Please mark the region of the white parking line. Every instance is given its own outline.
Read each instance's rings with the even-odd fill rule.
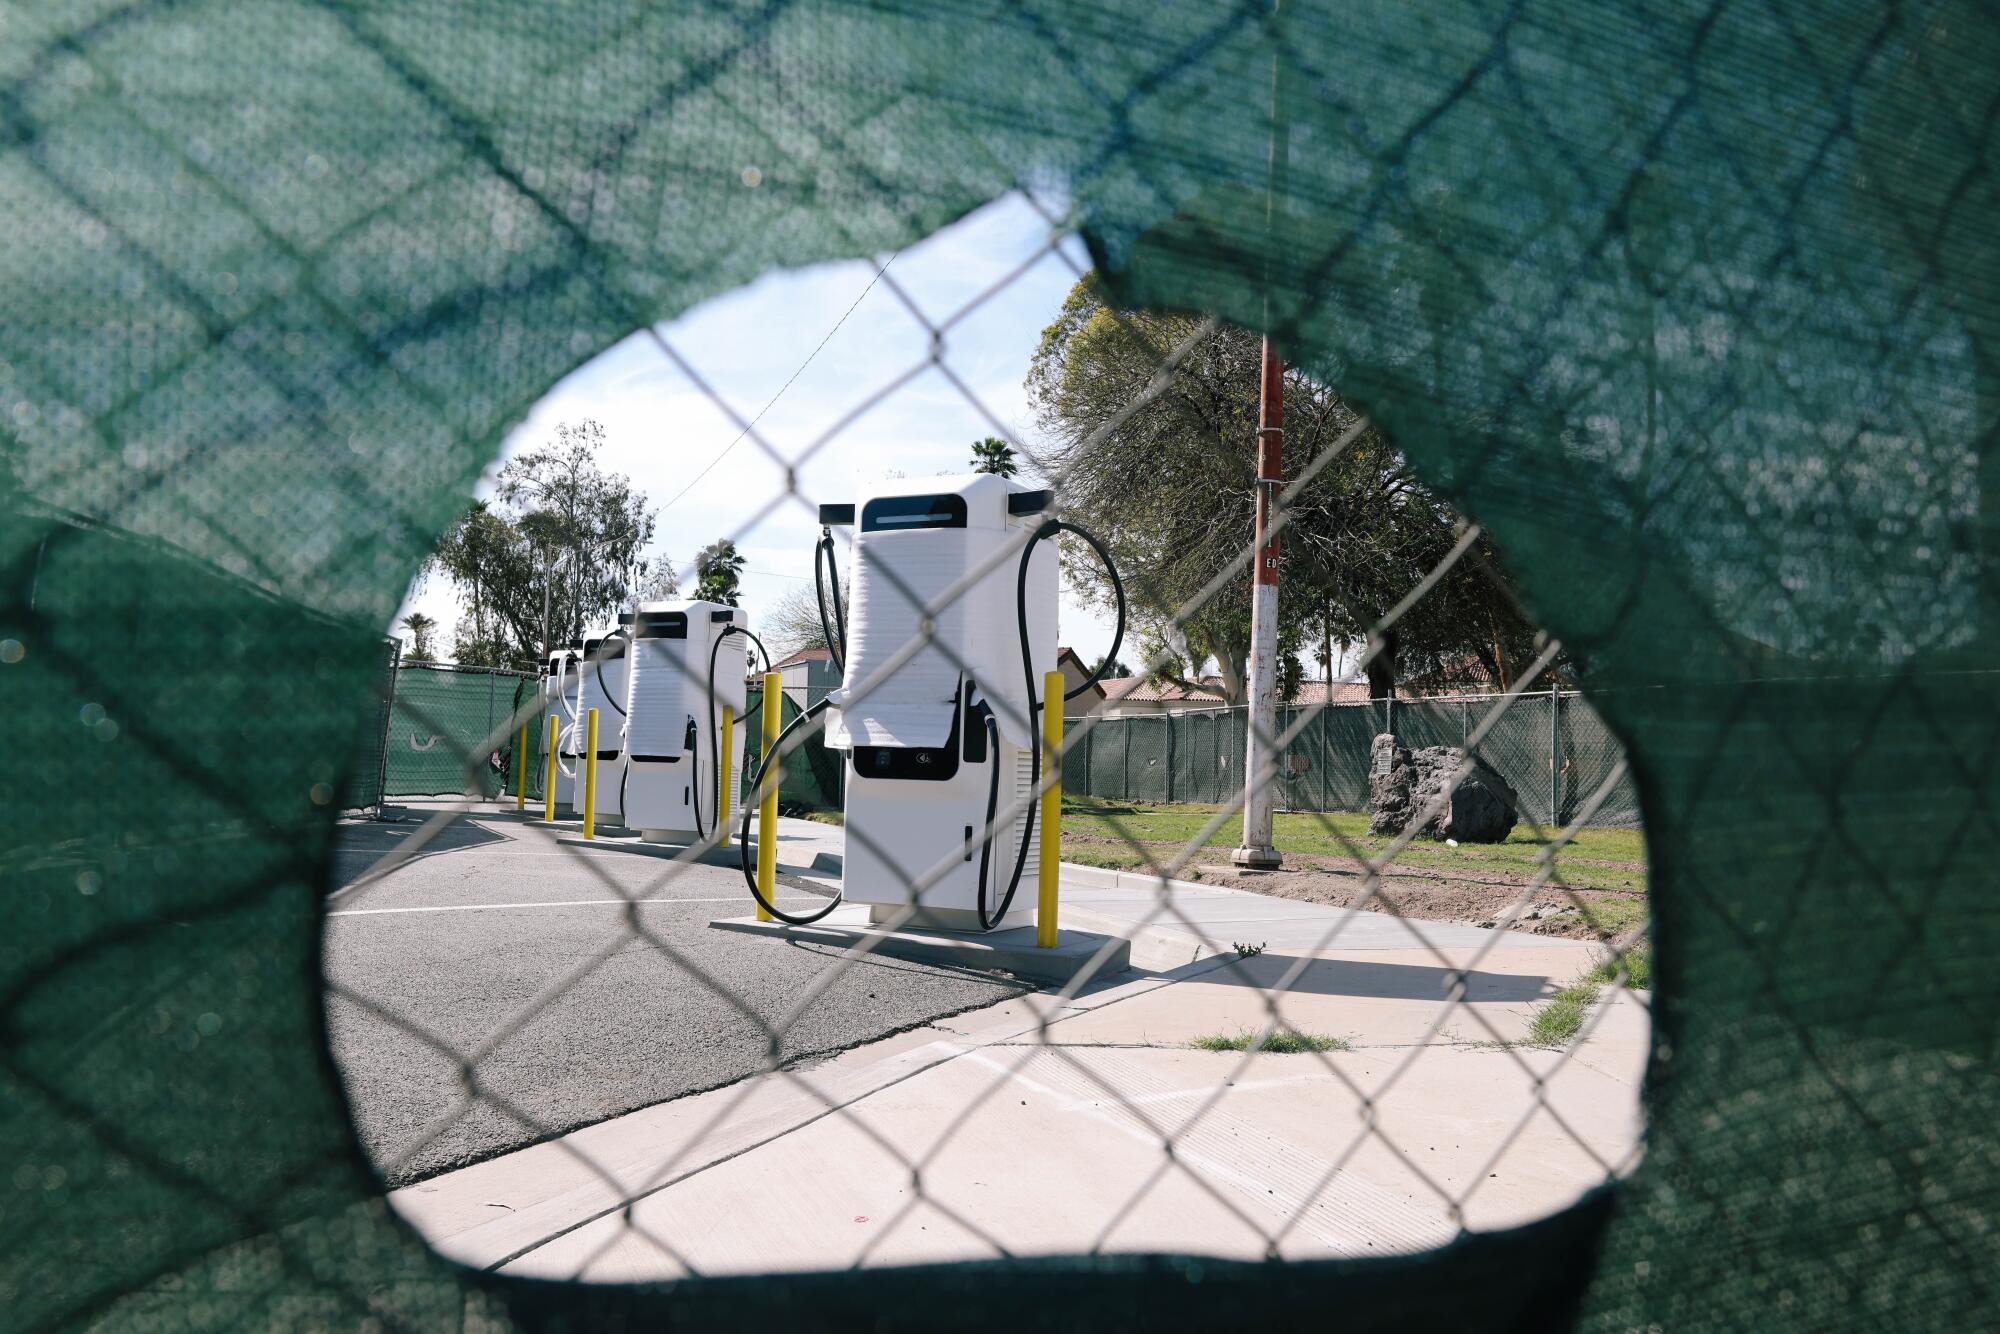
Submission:
[[[724,903],[740,903],[754,910],[754,901],[745,895],[722,897],[676,898],[656,898],[639,900],[617,899],[425,906],[332,911],[324,915],[329,917],[469,911],[615,905],[619,906],[636,905]],[[815,900],[807,899],[804,906],[810,906]]]

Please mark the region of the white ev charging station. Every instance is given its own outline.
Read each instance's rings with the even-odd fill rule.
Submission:
[[[554,801],[557,806],[574,806],[576,767],[576,698],[579,685],[576,654],[570,646],[552,650],[545,666],[544,691],[545,716],[557,720],[557,739]]]
[[[747,617],[744,610],[702,600],[643,603],[632,616],[627,661],[623,821],[649,842],[691,842],[708,835],[718,819],[720,785],[716,781],[717,731],[724,705],[741,718],[746,696]]]
[[[595,816],[600,821],[623,823],[623,797],[625,770],[624,728],[628,687],[627,629],[633,617],[629,614],[620,617],[621,629],[599,638],[584,640],[580,687],[579,722],[574,748],[581,757],[587,749],[587,721],[591,708],[599,711]]]
[[[1054,496],[992,474],[892,480],[854,505],[823,505],[815,579],[822,626],[844,677],[840,688],[787,725],[787,734],[827,709],[826,744],[849,752],[842,893],[811,914],[781,911],[752,877],[745,848],[741,869],[752,894],[769,917],[796,927],[822,920],[844,902],[868,905],[870,921],[949,930],[991,930],[1034,923],[1033,896],[1014,907],[1024,867],[1039,854],[1035,812],[1044,706],[1060,710],[1064,700],[1040,698],[1056,662],[1059,606],[1058,556],[1045,540],[1070,531],[1088,543],[1107,567],[1118,601],[1118,629],[1104,664],[1114,659],[1124,626],[1124,592],[1108,553],[1090,533],[1048,515]],[[835,526],[853,527],[852,626],[842,623],[837,570],[829,603],[820,563],[832,564]],[[782,754],[785,733],[771,751]]]
[[[868,905],[873,922],[906,915],[910,925],[977,930],[981,880],[997,902],[1022,848],[1027,800],[1036,785],[1030,751],[1039,681],[1057,663],[1058,559],[1053,546],[1039,545],[1030,554],[1025,597],[1016,607],[1019,552],[1050,496],[992,474],[957,478],[896,479],[860,501],[854,517],[852,603],[843,684],[834,694],[826,735],[829,747],[850,751],[843,898]],[[926,608],[983,567],[984,573],[935,612],[933,637],[911,656],[909,647],[922,640]],[[994,927],[1028,925],[1035,917],[1031,898],[1022,898]],[[948,866],[912,903],[911,886],[943,864]],[[1027,834],[1026,860],[1037,858],[1038,831]],[[1021,624],[1025,623],[1029,658],[1022,662]],[[989,819],[998,818],[990,841],[983,838]]]

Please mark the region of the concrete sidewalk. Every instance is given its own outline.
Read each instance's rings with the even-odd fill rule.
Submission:
[[[1631,1163],[1639,1141],[1638,1089],[1650,1034],[1644,993],[1610,995],[1584,1040],[1567,1053],[1519,1046],[1536,1005],[1588,968],[1593,953],[1573,942],[1358,913],[1207,886],[1177,886],[1171,899],[1188,921],[1145,921],[1158,902],[1154,884],[1078,868],[1064,878],[1065,927],[1128,932],[1142,969],[1069,998],[1038,992],[873,1042],[811,1069],[767,1075],[653,1107],[394,1192],[393,1206],[453,1260],[514,1273],[610,1281],[1088,1251],[1176,1250],[1245,1258],[1377,1254],[1426,1249],[1455,1235],[1540,1218]],[[1340,1040],[1345,1050],[1284,1056],[1196,1050],[1194,1038],[1259,1030],[1274,1011],[1296,1029]],[[840,830],[816,825],[786,851],[796,864],[816,841],[837,848]],[[1239,961],[1230,941],[1265,945],[1262,956]],[[1443,1009],[1461,981],[1464,1003]]]

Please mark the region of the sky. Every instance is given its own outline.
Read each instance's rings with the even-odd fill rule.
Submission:
[[[651,556],[671,559],[687,590],[696,550],[719,537],[733,537],[746,561],[740,600],[756,627],[759,611],[793,588],[810,588],[817,504],[854,501],[858,490],[897,471],[912,477],[969,471],[972,441],[1009,432],[1033,448],[1037,442],[1024,387],[1029,358],[1088,259],[1075,238],[1053,238],[1048,222],[1025,199],[1012,195],[897,255],[776,273],[689,312],[659,332],[744,421],[766,408],[756,433],[788,461],[797,459],[872,395],[929,358],[932,334],[887,282],[871,282],[884,259],[895,284],[932,324],[943,324],[1013,273],[1013,277],[944,330],[943,359],[984,407],[983,412],[934,365],[837,429],[797,471],[803,500],[771,504],[784,493],[784,471],[643,332],[639,330],[556,384],[510,435],[501,458],[553,440],[554,425],[591,416],[606,427],[600,467],[627,475],[659,511]],[[1093,663],[1111,644],[1110,618],[1077,605],[1065,590],[1060,640]],[[414,593],[395,618],[420,609],[450,631],[461,611],[449,581],[434,577]],[[498,462],[477,491],[489,496]]]

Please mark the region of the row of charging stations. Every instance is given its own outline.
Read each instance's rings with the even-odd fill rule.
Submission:
[[[741,866],[752,895],[772,919],[809,926],[845,902],[867,906],[867,921],[963,931],[1034,924],[1035,895],[1016,896],[1026,864],[1041,862],[1035,798],[1043,766],[1043,736],[1058,737],[1063,700],[1056,669],[1059,597],[1056,534],[1072,532],[1090,545],[1109,571],[1120,614],[1108,663],[1124,634],[1124,591],[1107,553],[1091,534],[1049,515],[1053,495],[998,476],[893,479],[851,505],[823,505],[815,582],[821,618],[843,684],[769,739],[756,781],[786,750],[789,737],[823,713],[826,745],[848,756],[841,894],[809,915],[776,908],[770,864],[750,870],[750,802],[743,807]],[[643,603],[610,631],[552,652],[543,672],[545,710],[558,732],[554,801],[573,810],[583,804],[589,711],[599,711],[596,812],[656,842],[688,842],[709,836],[724,815],[721,793],[737,790],[735,766],[719,782],[717,755],[741,755],[742,747],[717,745],[722,718],[743,715],[750,632],[743,610],[699,600]],[[832,531],[851,529],[851,622],[843,617]],[[830,602],[820,563],[832,564]]]
[[[698,600],[645,603],[621,616],[616,630],[574,641],[551,653],[541,672],[544,717],[554,719],[557,735],[554,803],[575,813],[583,807],[589,711],[599,711],[595,814],[600,821],[626,826],[651,842],[687,842],[707,835],[721,814],[715,757],[722,749],[716,735],[725,709],[740,719],[745,699],[748,628],[743,609]]]

